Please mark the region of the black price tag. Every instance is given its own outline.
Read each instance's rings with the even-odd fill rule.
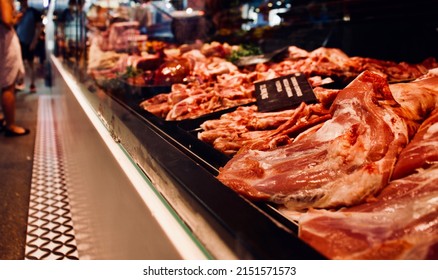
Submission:
[[[255,91],[257,100],[257,104],[259,111],[264,112],[275,111],[283,109],[296,107],[303,102],[308,104],[317,102],[316,97],[305,75],[299,73],[255,83]]]

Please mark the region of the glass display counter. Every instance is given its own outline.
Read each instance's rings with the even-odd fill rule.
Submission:
[[[128,197],[132,200],[138,212],[130,214],[132,219],[143,226],[136,230],[145,230],[143,237],[141,231],[129,232],[132,228],[120,229],[116,223],[109,222],[103,224],[103,228],[95,231],[88,231],[90,236],[99,235],[104,227],[106,235],[104,241],[94,236],[94,242],[113,244],[107,248],[105,254],[96,253],[92,258],[154,258],[154,249],[150,255],[134,250],[131,256],[129,248],[135,248],[135,242],[157,243],[165,251],[174,252],[164,258],[211,259],[321,259],[321,255],[297,238],[297,226],[276,213],[275,209],[263,203],[253,203],[239,196],[216,179],[218,164],[223,164],[224,156],[193,140],[193,136],[183,133],[180,127],[174,123],[164,123],[152,115],[137,109],[137,99],[127,98],[101,88],[82,68],[87,55],[93,55],[75,48],[73,57],[69,51],[50,55],[53,77],[53,86],[73,105],[64,113],[75,119],[80,119],[72,127],[77,127],[80,120],[85,127],[90,122],[103,140],[96,140],[108,154],[114,157],[119,166],[107,176],[117,178],[126,176],[131,186],[112,188],[100,185],[97,172],[95,183],[85,183],[87,190],[82,192],[89,203],[81,208],[89,208],[100,215],[99,221],[93,219],[94,215],[90,215],[89,222],[96,225],[93,229],[98,228],[102,220],[111,220],[116,211],[111,211],[111,203],[117,206],[118,212],[125,209],[117,203],[118,196],[129,204]],[[101,160],[94,157],[97,143],[89,147],[81,146],[83,156],[77,161],[86,161],[86,166],[102,164]],[[123,243],[126,247],[123,254],[111,253],[110,248],[120,248]],[[54,50],[56,36],[52,37],[48,34],[47,44]],[[93,174],[89,169],[84,177],[85,181],[94,182]],[[145,220],[150,222],[156,230],[146,229]],[[55,28],[47,26],[48,33]],[[126,206],[128,211],[135,211],[130,207]],[[125,220],[131,217],[122,214]],[[79,203],[72,202],[72,208]],[[164,234],[166,242],[161,242]],[[122,236],[126,239],[121,243]],[[78,147],[71,147],[72,151]],[[140,221],[143,215],[144,221]],[[133,238],[129,240],[131,233]]]
[[[332,47],[341,47],[353,55],[373,54],[373,48],[360,49],[363,38],[354,37],[355,29],[363,33],[363,27],[376,28],[354,5],[340,5],[326,1],[319,5],[296,4],[295,10],[290,1],[231,1],[224,7],[214,1],[176,1],[146,1],[139,3],[132,1],[98,1],[85,9],[82,5],[70,9],[77,19],[75,36],[67,37],[65,31],[65,15],[53,20],[52,38],[47,41],[56,84],[63,84],[67,94],[79,104],[78,114],[85,114],[99,132],[108,148],[107,152],[115,158],[121,169],[114,170],[111,176],[126,176],[132,186],[112,193],[111,197],[124,196],[124,191],[143,206],[132,212],[136,220],[141,220],[141,216],[148,217],[162,230],[146,232],[144,238],[152,240],[163,232],[170,245],[177,253],[170,258],[246,259],[322,259],[326,258],[298,237],[298,224],[280,213],[271,203],[248,200],[217,180],[220,169],[230,160],[229,154],[222,153],[198,138],[200,124],[209,119],[231,111],[241,104],[252,105],[249,97],[244,103],[222,96],[219,103],[225,107],[189,119],[179,118],[184,112],[195,111],[187,107],[169,109],[164,107],[182,97],[176,87],[192,90],[202,89],[205,96],[217,85],[216,77],[238,68],[225,59],[225,55],[235,54],[236,46],[241,47],[248,43],[246,51],[255,54],[301,43],[310,51],[301,50],[295,54],[307,56],[316,47],[327,47],[319,54],[333,51]],[[428,48],[421,52],[415,47],[407,45],[405,57],[408,61],[417,63],[436,54],[436,49]],[[437,32],[430,29],[436,23],[427,11],[412,15],[427,34]],[[145,110],[142,103],[152,97],[166,99],[150,111]],[[397,54],[387,48],[380,48],[374,57],[396,59]],[[353,76],[343,76],[334,86],[344,88],[358,73]],[[119,236],[129,237],[129,232],[107,223],[106,230],[121,232]],[[364,59],[369,63],[387,63],[395,68],[408,65],[403,63]],[[206,75],[191,75],[184,70],[191,67],[198,70],[204,66]],[[92,184],[94,201],[105,189]],[[196,64],[204,55],[209,57],[209,64]],[[334,55],[341,60],[351,58],[339,51]],[[391,20],[378,14],[372,16],[372,20]],[[437,40],[424,35],[425,43],[434,44]],[[221,84],[220,93],[232,90]],[[409,68],[417,71],[426,65]],[[128,247],[136,247],[134,238]],[[258,71],[259,76],[270,72],[267,67],[265,73]],[[351,70],[340,69],[342,75]],[[246,75],[250,72],[247,68],[241,72]],[[52,5],[52,16],[57,5]],[[424,7],[432,4],[425,0]],[[87,160],[96,161],[91,155]]]

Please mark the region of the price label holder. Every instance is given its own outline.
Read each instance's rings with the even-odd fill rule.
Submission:
[[[315,103],[317,99],[305,75],[299,73],[255,83],[255,90],[258,108],[260,112],[265,112],[276,111],[288,108],[293,108],[304,102],[308,104]]]

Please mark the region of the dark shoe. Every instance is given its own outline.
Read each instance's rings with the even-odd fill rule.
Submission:
[[[30,87],[30,93],[36,93],[37,91],[36,90],[36,86],[32,84]]]
[[[5,128],[5,120],[4,119],[0,119],[0,133],[1,131],[2,133]]]
[[[7,137],[11,137],[24,136],[29,134],[30,132],[30,130],[28,129],[24,129],[24,132],[20,132],[20,133],[14,131],[6,128],[4,128],[5,132],[5,136]]]

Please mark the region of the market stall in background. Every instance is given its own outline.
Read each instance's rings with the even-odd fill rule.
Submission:
[[[438,208],[437,138],[438,86],[438,7],[436,1],[293,1],[81,1],[58,1],[55,7],[54,54],[77,78],[78,82],[97,99],[96,110],[115,138],[126,150],[135,162],[155,184],[157,189],[181,217],[213,258],[223,257],[193,216],[199,216],[237,258],[344,259],[436,259]],[[129,127],[130,135],[125,135],[121,126]]]

